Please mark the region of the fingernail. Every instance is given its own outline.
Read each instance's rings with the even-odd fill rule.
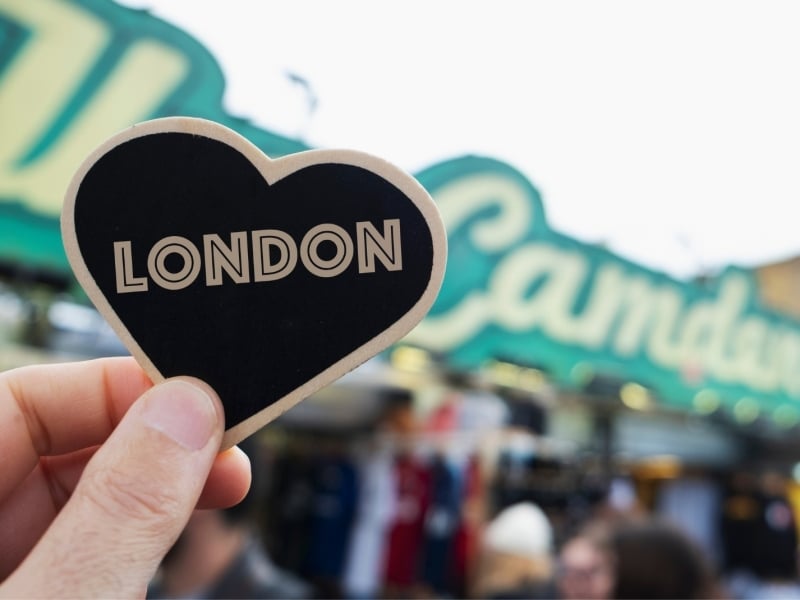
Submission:
[[[162,433],[188,450],[198,450],[206,446],[213,435],[218,417],[212,400],[205,391],[184,381],[174,380],[157,385],[148,394],[142,417],[148,426]]]

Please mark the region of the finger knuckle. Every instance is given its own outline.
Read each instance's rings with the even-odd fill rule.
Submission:
[[[91,474],[87,494],[93,508],[105,516],[115,519],[137,519],[144,523],[151,522],[158,524],[175,517],[179,510],[179,503],[167,486],[156,485],[145,477],[123,473],[121,469],[114,467],[109,467]]]

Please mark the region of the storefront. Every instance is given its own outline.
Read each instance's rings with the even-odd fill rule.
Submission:
[[[437,200],[448,230],[449,258],[443,289],[427,318],[399,344],[297,406],[253,438],[263,462],[257,481],[267,507],[261,525],[276,561],[330,592],[359,594],[432,592],[462,595],[469,589],[482,526],[503,507],[528,499],[546,509],[558,540],[599,509],[658,512],[686,526],[720,566],[726,563],[721,515],[731,513],[734,530],[742,513],[728,510],[744,492],[735,485],[743,469],[754,475],[745,495],[762,498],[761,479],[788,475],[800,454],[792,435],[800,419],[800,326],[788,314],[763,308],[764,281],[783,281],[780,277],[731,269],[712,281],[681,282],[549,229],[536,188],[511,166],[488,158],[464,157],[437,165],[416,175]],[[22,281],[17,270],[3,289],[4,337],[3,366],[126,352],[95,312],[42,280]],[[332,543],[349,551],[333,562],[325,558]],[[448,561],[432,565],[426,556]],[[682,508],[691,496],[693,511]]]
[[[443,456],[462,482],[459,515],[470,515],[477,530],[502,507],[527,499],[545,508],[559,538],[598,509],[658,513],[687,529],[720,569],[740,567],[752,558],[730,554],[743,528],[771,534],[797,520],[762,524],[762,514],[779,514],[773,506],[794,489],[787,478],[800,456],[793,438],[798,421],[797,367],[800,330],[791,316],[762,306],[759,274],[731,268],[714,281],[680,282],[549,230],[535,188],[508,165],[471,156],[434,167],[418,175],[435,196],[447,223],[451,253],[444,287],[429,316],[399,346],[307,402],[276,425],[319,433],[347,413],[367,420],[356,439],[383,447],[418,459],[423,473],[430,474]],[[387,385],[407,391],[407,409],[386,421],[375,418],[387,405],[378,390]],[[468,465],[480,467],[481,492],[476,500],[466,494]],[[407,592],[425,581],[423,574],[389,582]],[[417,523],[414,555],[420,558],[428,520]],[[391,526],[384,524],[387,540],[392,540]]]

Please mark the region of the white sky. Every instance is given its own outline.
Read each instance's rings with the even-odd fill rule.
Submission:
[[[534,2],[443,0],[363,1],[124,0],[124,4],[146,8],[198,38],[220,62],[227,76],[226,110],[266,128],[303,140],[311,146],[353,148],[381,156],[413,173],[442,160],[473,152],[506,161],[521,170],[541,192],[547,217],[552,228],[587,242],[599,242],[635,261],[680,277],[734,263],[744,266],[800,255],[800,3],[785,1],[547,1]],[[307,79],[317,98],[316,110],[309,116],[304,89],[288,80],[287,71]]]

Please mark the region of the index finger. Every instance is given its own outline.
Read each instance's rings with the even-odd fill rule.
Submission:
[[[24,479],[38,463],[40,456],[63,454],[102,443],[115,427],[132,403],[153,384],[133,358],[119,357],[73,363],[24,367],[0,374],[0,456],[4,457],[3,477],[0,481],[0,501]]]

